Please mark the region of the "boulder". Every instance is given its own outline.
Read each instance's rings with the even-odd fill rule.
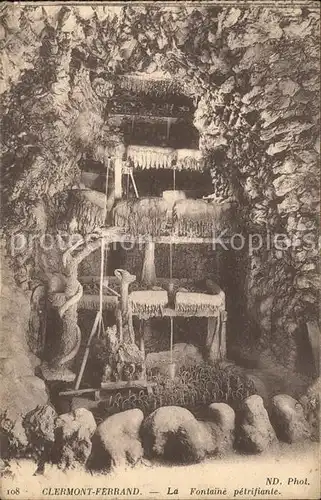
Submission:
[[[248,453],[260,453],[264,451],[277,441],[275,432],[270,422],[268,414],[264,406],[263,399],[258,395],[252,395],[244,400],[241,411],[241,416],[239,428],[237,430],[237,437],[236,442],[239,449]]]
[[[230,406],[224,403],[212,403],[209,407],[209,413],[211,421],[208,423],[211,430],[212,442],[215,446],[215,453],[222,454],[232,450],[234,442],[235,432],[235,412]]]
[[[63,469],[80,467],[85,465],[91,453],[92,445],[91,439],[96,429],[96,422],[91,412],[84,408],[78,408],[72,412],[60,415],[56,420],[54,454],[54,458],[59,468]]]
[[[147,456],[154,456],[163,458],[170,461],[182,463],[199,462],[204,458],[208,451],[211,451],[214,447],[210,441],[211,437],[208,426],[198,422],[190,411],[184,408],[175,406],[168,406],[159,408],[146,418],[142,425],[141,433],[143,439],[143,443]]]
[[[139,409],[133,409],[115,414],[109,417],[97,427],[95,438],[95,445],[97,449],[92,451],[98,453],[98,446],[100,445],[101,453],[107,455],[113,468],[118,467],[123,467],[136,464],[143,456],[143,448],[140,439],[139,431],[144,418],[143,412]],[[101,458],[106,460],[106,456]],[[102,459],[102,464],[106,461]]]
[[[311,430],[309,425],[304,415],[304,410],[301,404],[297,400],[290,396],[285,394],[280,394],[272,398],[271,419],[279,439],[288,443],[294,443],[310,438]]]
[[[1,452],[2,458],[9,458],[13,456],[19,457],[25,455],[27,448],[28,444],[28,440],[25,431],[23,427],[21,418],[13,420],[7,417],[5,412],[0,415],[0,436]]]

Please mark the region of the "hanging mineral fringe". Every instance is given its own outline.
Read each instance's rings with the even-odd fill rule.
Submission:
[[[81,299],[78,306],[79,309],[93,310],[97,311],[99,307],[100,299],[99,295],[84,294]],[[115,310],[117,306],[118,302],[118,298],[115,296],[105,296],[104,294],[103,299],[102,306],[104,310]]]
[[[212,295],[199,293],[195,293],[177,292],[176,296],[175,305],[175,309],[179,314],[197,315],[204,314],[204,316],[217,316],[220,310],[223,310],[225,306],[225,296],[223,292],[218,293],[220,294]]]
[[[170,169],[174,168],[178,170],[189,170],[202,171],[204,168],[204,161],[201,153],[199,150],[187,149],[181,149],[177,150],[170,148],[155,147],[151,146],[131,145],[127,147],[127,158],[133,162],[134,168],[149,169]]]
[[[216,205],[207,203],[206,201],[189,199],[185,200],[180,200],[176,202],[173,208],[173,225],[175,233],[180,236],[201,237],[211,237],[213,233],[213,229],[219,219],[220,211]]]
[[[127,147],[127,158],[133,162],[135,168],[149,169],[172,168],[172,164],[175,159],[175,150],[171,148],[162,148],[143,146],[136,146],[132,145]]]
[[[148,74],[140,73],[142,74],[124,75],[118,78],[117,85],[120,89],[137,94],[138,93],[143,93],[147,95],[162,96],[172,94],[180,93],[181,86],[178,81],[172,78],[165,78],[163,74],[158,73]]]
[[[152,317],[162,316],[164,309],[168,302],[168,295],[166,291],[160,291],[148,290],[148,292],[144,291],[135,291],[131,293],[129,297],[130,307],[132,311],[132,314],[136,315],[142,319],[146,319]]]
[[[134,236],[143,235],[160,236],[164,230],[164,224],[166,224],[167,210],[168,206],[165,200],[161,198],[142,198],[138,200],[132,199],[121,202],[114,208],[114,223],[116,226],[123,227],[125,231]]]
[[[177,149],[176,152],[176,168],[179,170],[191,170],[202,171],[204,168],[204,160],[202,154],[200,150],[188,149]]]
[[[65,218],[70,230],[74,232],[78,232],[82,234],[87,234],[93,232],[99,228],[104,224],[104,204],[106,200],[106,196],[102,193],[88,189],[75,189],[70,191],[69,196],[69,207]]]

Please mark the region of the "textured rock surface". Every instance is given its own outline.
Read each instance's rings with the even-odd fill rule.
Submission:
[[[53,407],[49,405],[44,405],[46,406],[36,408],[27,414],[24,419],[23,425],[29,438],[37,440],[38,439],[42,439],[48,442],[54,442],[55,436],[54,434],[55,430],[55,421],[57,417],[57,414]]]
[[[1,418],[0,430],[11,435],[10,439],[19,446],[26,446],[26,437],[22,424],[22,420],[25,415],[39,405],[44,405],[48,400],[44,382],[34,375],[34,369],[38,361],[29,351],[26,338],[27,334],[30,308],[29,296],[16,286],[7,261],[2,255],[0,272],[2,283],[1,290],[0,327],[1,345],[0,372],[0,395],[1,407],[0,414],[6,418]]]
[[[279,394],[281,395],[274,396],[272,400],[272,409],[271,420],[276,431],[278,438],[283,441],[290,443],[299,442],[310,437],[311,435],[311,430],[305,417],[302,405],[296,400],[290,396],[285,394]]]
[[[91,453],[92,445],[91,439],[96,429],[96,425],[95,420],[91,412],[83,408],[79,408],[72,412],[61,415],[56,419],[55,436],[54,459],[60,468],[64,469],[71,468],[75,468],[85,465]]]
[[[140,429],[144,416],[142,411],[138,409],[132,409],[113,415],[109,417],[97,427],[95,443],[99,442],[102,446],[104,453],[108,455],[112,467],[123,467],[129,464],[133,465],[139,461],[143,456],[143,448],[139,436]]]
[[[144,448],[148,456],[152,456],[161,457],[167,460],[185,463],[192,462],[197,462],[201,460],[205,457],[207,450],[213,449],[210,442],[211,438],[208,427],[197,421],[191,412],[184,408],[172,406],[162,407],[156,410],[144,420],[141,431]]]
[[[260,453],[264,451],[277,441],[275,432],[270,422],[268,414],[264,406],[262,398],[256,394],[244,400],[243,404],[240,424],[237,430],[237,445],[240,450],[250,453]]]

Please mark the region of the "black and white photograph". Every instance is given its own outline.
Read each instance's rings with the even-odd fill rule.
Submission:
[[[308,0],[213,1],[3,2],[0,7],[0,176],[1,180],[0,417],[0,499],[5,500],[116,500],[263,499],[310,500],[320,498],[320,233],[320,3]]]

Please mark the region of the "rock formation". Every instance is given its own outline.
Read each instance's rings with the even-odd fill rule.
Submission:
[[[239,449],[249,453],[261,453],[277,442],[276,434],[270,422],[268,414],[264,406],[262,398],[256,394],[245,399],[243,403],[241,419],[238,429],[237,441],[237,445]]]
[[[118,467],[123,467],[127,465],[135,465],[143,456],[143,448],[140,439],[140,429],[144,416],[142,411],[138,409],[134,409],[115,414],[108,418],[98,426],[95,437],[96,447],[101,446],[103,450],[102,453],[107,455],[113,468]]]
[[[9,444],[18,449],[24,446],[28,443],[22,424],[25,415],[39,405],[45,404],[48,400],[48,396],[44,382],[33,373],[39,361],[30,351],[27,344],[27,336],[30,311],[30,293],[26,294],[16,285],[7,260],[2,254],[1,263],[1,278],[2,282],[1,293],[1,327],[0,331],[1,337],[0,396],[1,405],[0,418],[0,432],[9,438]],[[2,450],[5,454],[5,445]]]
[[[271,419],[279,439],[286,442],[291,443],[299,442],[308,439],[311,434],[311,430],[305,417],[302,405],[296,400],[288,395],[280,394],[272,398],[272,410]]]
[[[84,408],[79,408],[70,413],[60,415],[55,422],[55,446],[53,451],[54,459],[60,468],[64,469],[81,467],[85,466],[91,453],[92,445],[92,438],[97,426],[94,418],[91,412]]]

